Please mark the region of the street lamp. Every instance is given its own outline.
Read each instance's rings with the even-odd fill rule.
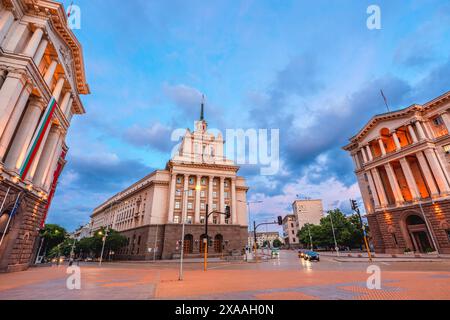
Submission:
[[[330,210],[329,215],[330,219],[332,228],[333,236],[335,245],[335,249],[338,257],[340,256],[339,251],[339,246],[338,248],[335,232],[334,225],[332,216],[332,212]]]
[[[250,205],[253,204],[263,203],[263,201],[250,201],[246,202],[241,200],[237,200],[239,201],[237,202],[246,203],[248,210],[248,222],[250,223],[251,218],[250,211]],[[254,238],[255,244],[254,242],[255,250],[256,252],[256,233],[255,235],[255,240]],[[248,242],[247,244],[249,248],[250,246],[250,242],[248,238]]]
[[[102,248],[99,263],[99,267],[101,267],[103,258],[104,251],[106,239],[110,231],[109,225],[105,230],[105,234],[102,240],[103,240]],[[115,200],[111,202],[110,207],[110,212],[111,214],[114,205],[123,202],[121,201]],[[97,233],[100,235],[103,235],[103,232],[101,230]],[[128,203],[128,201],[125,201],[125,203]],[[113,221],[113,225],[114,225],[114,221]],[[112,219],[115,220],[115,216],[114,219]]]

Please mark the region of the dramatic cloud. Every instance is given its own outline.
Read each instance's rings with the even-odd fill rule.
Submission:
[[[173,143],[170,143],[173,129],[165,126],[159,123],[155,123],[149,127],[142,127],[138,125],[134,125],[126,130],[123,136],[124,140],[133,145],[138,147],[153,148],[159,151],[164,152],[169,152],[173,147]]]

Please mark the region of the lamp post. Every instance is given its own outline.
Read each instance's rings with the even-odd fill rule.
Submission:
[[[340,256],[339,251],[339,246],[338,248],[335,232],[334,226],[333,222],[332,213],[331,210],[329,213],[332,229],[335,246],[335,249],[338,257]]]
[[[263,201],[250,201],[246,202],[241,200],[237,200],[239,201],[237,202],[246,203],[248,211],[248,222],[250,223],[250,205],[253,204],[263,203]],[[256,250],[256,235],[255,237],[255,244],[254,242],[255,252]],[[247,246],[250,247],[250,241],[248,236],[248,241]]]
[[[101,254],[99,262],[99,267],[101,267],[102,263],[104,250],[105,246],[106,239],[110,231],[110,229],[108,226],[105,230],[105,234],[103,237],[103,242],[102,247]],[[121,203],[121,201],[115,200],[111,202],[110,207],[110,212],[111,214],[114,205],[120,203]],[[103,232],[101,231],[97,234],[102,235],[103,235]],[[115,217],[112,219],[115,220]],[[114,222],[113,220],[113,224],[114,226]],[[124,202],[127,203],[127,201]]]

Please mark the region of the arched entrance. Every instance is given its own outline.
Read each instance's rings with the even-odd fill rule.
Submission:
[[[184,254],[192,254],[193,252],[193,235],[189,234],[186,234],[184,238]]]
[[[8,222],[10,214],[10,212],[8,211],[4,211],[0,216],[0,236],[5,232]]]
[[[223,244],[223,236],[221,234],[217,234],[214,239],[214,249],[215,253],[220,253],[222,252]]]
[[[416,251],[424,253],[435,249],[433,246],[430,235],[425,222],[421,216],[417,215],[411,215],[406,218],[406,224],[411,241],[414,247],[414,251]]]
[[[205,250],[205,246],[204,239],[206,239],[206,235],[204,234],[203,233],[200,237],[199,251],[200,253],[204,253]]]

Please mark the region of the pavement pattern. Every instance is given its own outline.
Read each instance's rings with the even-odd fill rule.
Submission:
[[[381,268],[381,289],[370,290],[366,284],[369,276],[367,272],[368,262],[340,262],[331,257],[322,257],[322,262],[307,262],[298,258],[296,253],[291,251],[283,251],[279,259],[256,263],[235,262],[231,263],[211,263],[207,272],[203,272],[203,265],[198,263],[186,263],[184,269],[184,280],[180,282],[178,265],[174,263],[105,263],[101,268],[95,264],[84,264],[80,266],[81,274],[81,290],[69,290],[66,284],[68,277],[67,266],[35,268],[20,273],[0,274],[0,300],[145,300],[149,299],[166,300],[351,300],[432,300],[441,299],[450,300],[450,261],[428,262],[390,262],[374,263]]]

